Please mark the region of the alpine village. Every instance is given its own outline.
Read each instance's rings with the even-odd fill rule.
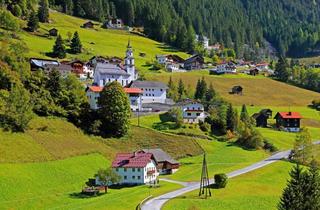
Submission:
[[[71,210],[76,209],[117,210],[320,210],[320,0],[110,0],[0,0],[0,210]]]

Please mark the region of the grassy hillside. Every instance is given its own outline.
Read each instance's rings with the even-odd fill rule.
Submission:
[[[286,162],[278,162],[266,167],[229,180],[226,189],[212,190],[213,196],[205,200],[198,197],[198,191],[194,191],[170,201],[165,205],[164,210],[174,209],[185,210],[193,209],[198,210],[212,209],[219,210],[246,210],[250,209],[269,210],[276,210],[278,202],[286,183],[286,181],[289,177],[288,173],[293,165]]]
[[[70,157],[94,153],[99,153],[111,160],[117,151],[130,152],[135,150],[150,147],[158,147],[162,148],[176,158],[181,157],[197,155],[203,152],[194,139],[160,133],[149,129],[139,128],[133,126],[128,136],[121,139],[103,139],[99,137],[91,137],[84,134],[72,124],[60,119],[40,118],[36,118],[31,121],[29,129],[24,134],[18,133],[11,133],[0,131],[0,159],[0,163],[29,162],[52,161],[50,160],[64,159]]]
[[[208,84],[212,83],[216,91],[227,100],[235,105],[241,105],[243,104],[259,106],[265,105],[272,106],[282,106],[286,107],[293,106],[306,106],[310,104],[312,100],[319,98],[320,94],[283,83],[275,81],[271,79],[262,77],[240,76],[233,75],[217,76],[209,75],[209,72],[200,71],[181,73],[176,73],[172,74],[170,73],[152,74],[148,75],[147,79],[152,80],[161,81],[167,84],[171,75],[173,79],[178,85],[178,80],[181,78],[186,86],[190,85],[195,92],[197,80],[202,78],[203,76]],[[244,93],[242,96],[229,94],[231,88],[236,85],[241,85],[244,89]]]
[[[110,189],[108,194],[93,198],[82,198],[78,195],[86,181],[94,175],[98,168],[107,167],[111,162],[104,157],[97,154],[90,154],[92,155],[74,157],[69,159],[56,161],[39,163],[9,164],[0,164],[0,209],[83,209],[108,209],[113,210],[124,209],[134,209],[138,203],[150,194],[155,195],[162,194],[171,190],[178,189],[180,185],[162,182],[160,188],[154,189],[150,189],[146,186],[142,186],[130,188],[116,189]]]
[[[145,66],[146,61],[150,61],[155,59],[155,55],[159,54],[176,53],[185,58],[189,55],[177,51],[158,42],[139,36],[131,34],[129,32],[117,30],[110,30],[102,29],[100,24],[96,22],[95,29],[87,29],[79,27],[88,20],[86,20],[70,16],[54,11],[50,13],[50,18],[51,22],[46,24],[40,24],[39,33],[31,34],[32,33],[23,32],[19,34],[21,39],[25,41],[30,50],[28,54],[29,57],[46,57],[46,53],[51,52],[55,41],[55,37],[47,37],[48,31],[52,28],[57,28],[63,39],[67,39],[67,33],[71,31],[72,35],[75,31],[78,31],[85,51],[79,55],[72,55],[68,54],[68,59],[75,58],[85,59],[86,60],[95,55],[110,56],[116,56],[124,58],[127,44],[129,39],[131,40],[132,47],[133,45],[137,68],[143,71],[149,68]],[[139,53],[146,53],[145,57],[139,56]]]

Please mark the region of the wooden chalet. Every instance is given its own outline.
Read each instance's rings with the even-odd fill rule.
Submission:
[[[186,60],[185,60],[184,64],[184,68],[187,70],[191,70],[202,69],[204,64],[204,58],[200,55],[195,55],[191,57]]]
[[[278,112],[274,118],[275,120],[276,118],[276,126],[280,129],[282,129],[289,132],[298,132],[300,131],[300,127],[302,116],[297,112]]]
[[[55,28],[53,28],[49,30],[49,35],[52,36],[58,36],[58,30]]]
[[[249,71],[250,76],[251,75],[254,76],[259,75],[259,70],[256,68],[252,69]]]
[[[234,86],[231,90],[230,94],[234,94],[241,95],[243,94],[243,87],[241,86]]]
[[[91,21],[89,21],[83,24],[83,28],[94,28],[94,23]]]
[[[253,114],[252,117],[256,122],[256,126],[259,127],[267,127],[268,123],[268,119],[272,117],[272,110],[268,109],[264,109],[262,110],[258,113]]]

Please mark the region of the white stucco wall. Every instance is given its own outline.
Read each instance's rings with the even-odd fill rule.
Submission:
[[[141,88],[143,91],[142,100],[142,104],[149,103],[165,103],[166,99],[166,89],[147,87]]]

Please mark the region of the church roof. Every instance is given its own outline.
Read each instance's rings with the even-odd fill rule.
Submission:
[[[107,63],[97,63],[97,64],[94,71],[99,72],[102,74],[121,75],[130,76],[130,74],[129,74],[118,65]]]
[[[139,88],[155,88],[168,89],[168,88],[164,83],[152,81],[133,81],[131,85],[130,86],[130,87]]]

